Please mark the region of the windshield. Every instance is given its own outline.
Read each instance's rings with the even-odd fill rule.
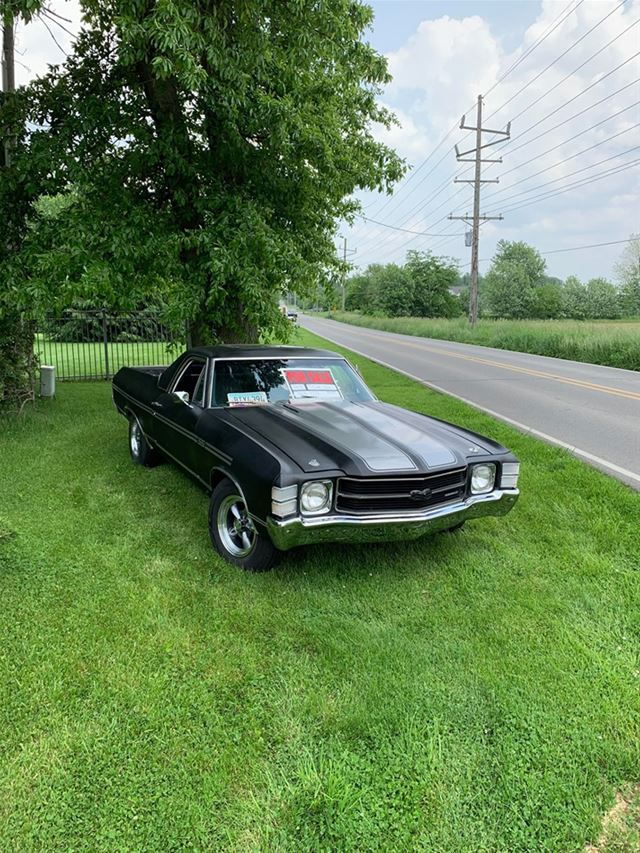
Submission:
[[[237,360],[218,360],[215,365],[212,406],[241,406],[313,400],[360,402],[375,399],[358,375],[345,360],[326,358],[295,358],[289,359]]]

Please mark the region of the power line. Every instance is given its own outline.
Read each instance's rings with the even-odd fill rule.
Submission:
[[[519,135],[522,135],[542,123],[581,96],[586,93],[632,61],[640,55],[640,50],[630,57],[623,61],[605,74],[596,80],[580,92],[573,96],[568,100],[561,104],[541,119],[528,127]],[[555,90],[558,87],[554,86],[545,93],[545,95]],[[562,82],[569,78],[565,77]]]
[[[590,90],[634,59],[640,55],[640,50],[637,53],[625,60],[610,71],[578,93],[570,99],[553,110],[545,116],[520,132],[517,136],[520,138],[531,130],[538,127],[569,104]],[[534,141],[546,135],[566,123],[574,119],[613,97],[631,86],[637,84],[640,80],[637,80],[622,87],[601,99],[593,104],[589,105],[582,110],[565,120],[544,131],[531,139],[514,148],[510,149],[511,153],[524,147]],[[510,146],[513,140],[505,142],[505,147]]]
[[[488,197],[492,199],[496,196],[508,191],[518,185],[553,169],[561,165],[603,145],[627,133],[640,127],[640,122],[614,134],[563,159],[552,164],[537,172],[520,179],[499,190],[493,192]],[[529,160],[519,164],[518,168],[532,162],[535,158],[530,158]],[[594,167],[604,160],[590,166],[584,167],[585,169]],[[562,176],[561,179],[568,176]],[[613,156],[621,156],[617,154]],[[528,190],[523,191],[528,193]]]
[[[379,216],[384,209],[395,200],[397,200],[397,193],[404,189],[407,185],[420,171],[427,163],[444,142],[454,133],[458,126],[457,121],[432,150],[429,154],[416,169],[411,172],[402,186],[388,199],[382,205],[377,211],[374,211],[376,216]],[[449,148],[443,156],[427,174],[421,180],[418,185],[416,185],[409,191],[410,196],[415,190],[425,179],[431,175],[436,168],[449,153]]]
[[[603,103],[609,100],[616,95],[630,87],[640,83],[640,78],[629,83],[594,103],[589,105],[575,114],[551,127],[529,140],[510,149],[509,153],[511,154],[515,152],[548,134]],[[546,120],[547,116],[518,134],[520,138],[527,132],[535,127],[538,127],[542,122]],[[625,108],[618,113],[608,117],[608,120],[615,117],[621,113],[634,106],[640,104],[640,100]],[[598,125],[592,125],[588,130],[592,129]],[[505,145],[511,145],[510,142]]]
[[[640,19],[637,19],[620,33],[578,66],[571,72],[564,77],[561,81],[550,88],[517,114],[513,119],[514,122],[551,92],[556,90],[565,82],[573,76],[593,59],[609,47],[639,23]],[[635,56],[639,55],[636,52]]]
[[[418,211],[423,209],[430,204],[443,192],[450,186],[451,177],[449,175],[434,191],[426,202],[420,202],[412,208],[402,221],[399,226],[392,226],[388,223],[378,223],[386,226],[399,228],[407,224]],[[379,246],[379,238],[373,236],[365,239],[365,245],[377,243]],[[447,203],[448,199],[444,201],[430,213],[433,213]],[[385,240],[384,236],[382,239]]]
[[[638,52],[620,63],[597,80],[590,84],[567,101],[557,107],[533,124],[523,130],[518,136],[521,137],[533,129],[538,127],[558,112],[602,82],[640,55],[640,50]],[[597,106],[628,88],[635,83],[629,83],[596,102],[588,106],[533,138],[527,142],[515,147],[513,151],[518,150]],[[447,177],[436,189],[435,193],[430,196],[426,201],[413,206],[401,224],[406,224],[414,214],[423,211],[425,207],[429,207],[436,197],[443,192],[451,178]],[[444,202],[431,210],[432,214],[443,207],[446,203],[462,192],[464,188],[460,188],[446,198]],[[460,169],[454,175],[461,175],[466,169]],[[510,145],[512,141],[504,141],[505,147]],[[491,163],[487,168],[491,168]]]
[[[578,181],[570,183],[566,187],[556,188],[552,191],[543,193],[528,200],[506,207],[503,212],[511,212],[542,200],[556,196],[575,188],[587,185],[627,170],[640,162],[639,160],[624,165],[614,167],[598,174],[583,178]],[[571,175],[567,175],[553,181],[547,182],[514,195],[513,198],[530,193],[550,185],[558,180],[562,180]],[[390,250],[394,254],[414,242],[419,234],[416,234],[407,241]],[[603,160],[586,168],[593,168],[602,163],[635,150],[634,148]],[[441,243],[447,242],[460,235],[447,235]],[[577,174],[585,169],[581,169],[569,174]],[[432,246],[434,250],[439,243]],[[508,198],[501,201],[509,201]]]
[[[398,231],[403,230],[408,233],[413,233],[413,237],[408,241],[397,247],[390,250],[396,252],[415,240],[419,236],[426,236],[430,234],[429,227],[423,232],[414,232],[409,228],[404,228],[414,215],[418,213],[424,214],[425,208],[429,209],[431,216],[445,205],[458,194],[463,191],[464,187],[462,187],[446,198],[438,205],[434,209],[432,206],[435,199],[444,192],[451,178],[447,177],[442,183],[437,186],[435,192],[430,194],[428,199],[420,202],[412,207],[409,211],[405,213],[399,225],[394,225],[378,220],[378,223],[392,231]],[[585,94],[597,85],[599,85],[604,81],[637,57],[640,53],[640,50],[633,55],[620,63],[577,93],[536,122],[525,129],[519,136],[521,137],[536,128],[566,107],[575,100]],[[544,132],[539,133],[531,139],[516,146],[513,150],[518,150],[522,148],[570,121],[590,110],[634,84],[630,83],[620,87],[612,93],[587,107],[561,122],[558,123]],[[530,49],[529,53],[536,47],[547,37],[571,14],[576,10],[581,3],[579,3],[568,11],[566,7],[557,19],[552,24],[547,30]],[[575,69],[572,73],[573,74],[592,60],[604,50],[620,38],[634,26],[639,22],[637,21],[631,24],[620,33],[608,42],[604,47],[597,51],[589,57]],[[408,195],[399,199],[399,205],[404,204],[405,199],[416,191],[433,173],[448,155],[450,148],[439,159],[429,171],[412,189]],[[518,115],[522,115],[552,91],[567,80],[570,75],[566,75],[560,83],[552,87],[544,93],[533,102],[525,107]],[[491,91],[512,71],[526,58],[526,53],[513,63],[496,83],[487,92]],[[617,9],[624,4],[622,3],[617,6],[572,45],[572,48],[581,41]],[[634,106],[635,105],[631,105],[587,129],[589,130],[602,124]],[[427,159],[431,158],[435,153],[436,149],[440,147],[453,132],[453,127],[431,153]],[[374,237],[364,241],[367,246],[374,244],[380,245],[380,239]],[[455,239],[456,235],[443,235],[444,242]],[[385,207],[398,199],[397,193],[383,206]],[[568,53],[571,47],[558,56],[552,65]],[[391,239],[391,233],[386,237],[382,237],[383,244]],[[457,176],[463,174],[466,170],[463,168],[454,173]],[[557,148],[564,144],[566,144],[571,140],[566,140],[553,148]],[[505,106],[506,102],[497,110],[492,114],[493,115]],[[522,180],[524,180],[535,177],[539,172]],[[522,86],[517,95],[526,88]],[[508,171],[513,172],[518,167],[514,167]],[[433,224],[440,222],[445,217],[442,217]],[[413,175],[417,174],[421,167],[419,167]],[[508,187],[499,192],[507,191]],[[530,80],[527,86],[534,81]],[[532,188],[526,192],[534,191]],[[362,217],[365,221],[368,217]],[[554,149],[549,149],[546,153]],[[498,194],[494,193],[491,197]],[[511,143],[506,142],[507,145]]]
[[[567,6],[552,23],[542,36],[520,56],[494,84],[491,88],[486,91],[483,96],[485,98],[542,43],[572,14],[581,6],[584,0],[580,0],[575,6],[567,11],[568,7],[573,5],[573,0],[570,0]]]
[[[506,212],[514,212],[514,211],[543,200],[549,199],[575,188],[590,185],[598,181],[625,171],[640,163],[640,158],[628,163],[610,168],[594,175],[584,177],[563,187],[557,188],[513,205],[503,208]],[[550,184],[544,184],[540,186],[547,186]]]
[[[365,216],[362,218],[366,221],[395,230],[407,233],[423,236],[436,237],[451,236],[451,232],[443,234],[441,233],[431,233],[419,231],[415,231],[403,228],[372,219]],[[456,234],[456,236],[461,236],[462,232],[460,234]]]
[[[545,256],[551,254],[559,253],[563,252],[576,251],[593,248],[597,248],[606,246],[615,245],[631,242],[634,238],[627,238],[622,240],[602,242],[600,243],[588,244],[561,249],[538,252],[538,254]],[[485,262],[492,261],[492,258],[485,258],[480,261]],[[462,265],[465,266],[469,266],[469,262]]]
[[[491,195],[492,198],[501,193],[509,190],[521,183],[555,168],[560,165],[600,146],[623,134],[640,127],[640,122],[606,139],[549,166],[539,171],[517,181]],[[617,153],[607,158],[563,176],[562,176],[546,183],[553,183],[558,180],[563,180],[567,177],[592,168],[610,160],[638,149],[640,146],[636,146],[625,151]],[[530,192],[533,188],[521,191],[512,196],[506,198],[511,198],[521,194]],[[501,205],[507,199],[501,199],[500,201]],[[544,183],[538,186],[546,186]]]
[[[499,112],[536,81],[548,70],[571,51],[612,15],[625,4],[626,0],[623,0],[609,12],[585,33],[582,35],[565,50],[543,69],[532,78],[488,117],[489,118]]]
[[[618,166],[605,170],[601,173],[580,179],[580,180],[572,182],[564,187],[557,188],[552,191],[543,193],[528,200],[504,208],[503,212],[510,213],[535,203],[555,197],[573,189],[589,185],[604,179],[618,174],[627,171],[640,163],[640,158],[624,165]],[[416,236],[396,247],[390,250],[392,255],[403,249],[416,240]],[[434,250],[437,246],[450,241],[459,235],[451,235],[440,241],[432,246],[430,250]],[[490,259],[480,259],[479,263],[485,261]],[[469,266],[470,262],[463,265]],[[544,184],[541,186],[546,186],[549,184]]]
[[[400,245],[392,247],[388,242],[388,252],[395,253],[399,251],[414,242],[418,239],[419,234],[415,234],[407,240],[401,243]],[[447,216],[443,216],[426,227],[428,229],[446,220]],[[447,238],[462,235],[456,234],[452,234],[450,235],[446,235]],[[376,247],[380,247],[380,243],[378,240]],[[390,235],[391,238],[394,235]]]
[[[601,77],[541,118],[520,132],[517,138],[521,138],[533,129],[537,128],[547,120],[565,108],[571,103],[592,89],[640,55],[639,51],[620,63]],[[527,142],[509,150],[513,152],[546,135],[561,126],[613,97],[633,85],[637,84],[640,80],[636,80],[620,88],[561,122],[541,133]],[[513,139],[504,143],[505,148],[512,144]],[[546,94],[553,90],[551,88]]]
[[[404,248],[414,242],[415,242],[418,237],[423,235],[419,232],[417,233],[412,232],[412,236],[407,240],[403,241],[399,246],[393,246],[389,239],[394,235],[390,235],[390,237],[384,245],[385,251],[394,253]],[[375,248],[379,248],[382,244],[378,241]],[[444,221],[446,217],[443,217],[434,224],[438,224],[439,221]]]
[[[414,193],[417,188],[423,184],[425,180],[430,177],[437,168],[450,154],[452,146],[445,151],[443,155],[425,175],[421,179],[418,183],[414,185],[407,195],[400,199],[400,204],[402,204]],[[454,126],[446,135],[431,153],[427,159],[412,174],[414,177],[422,167],[437,149],[454,131],[458,126],[457,121]],[[374,212],[376,216],[380,216],[383,210],[394,201],[398,201],[398,194],[393,194],[380,209]],[[403,188],[407,186],[405,183]]]
[[[636,101],[635,103],[628,106],[611,115],[606,117],[600,121],[591,125],[569,138],[538,154],[537,157],[542,157],[561,147],[608,122],[634,107],[640,105],[640,101]],[[528,160],[515,166],[503,173],[503,176],[512,172],[524,165],[530,163],[533,158]],[[632,128],[628,128],[598,143],[592,147],[602,144],[610,140]],[[525,146],[519,146],[509,152],[512,153],[520,148]]]
[[[551,250],[544,252],[539,253],[545,255],[570,251],[575,251],[584,249],[615,245],[631,242],[634,238],[627,238],[627,239],[590,244],[580,246],[554,250]]]
[[[567,11],[568,7],[572,6],[573,0],[568,5],[552,23],[548,29],[525,52],[522,56],[518,58],[485,94],[485,95],[492,91],[511,73],[538,47],[572,14],[580,7],[585,0],[580,0],[575,6]],[[416,176],[445,141],[454,133],[458,126],[456,122],[415,171],[411,173],[404,185],[405,188],[408,182]],[[447,151],[421,181],[410,190],[409,195],[400,200],[402,204],[435,170],[446,157],[450,151]],[[398,195],[394,195],[375,211],[375,215],[379,216]]]

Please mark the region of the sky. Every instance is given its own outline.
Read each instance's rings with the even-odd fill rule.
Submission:
[[[374,127],[375,136],[397,150],[411,168],[390,196],[359,192],[364,214],[351,228],[343,223],[338,233],[346,237],[350,261],[361,268],[370,263],[403,262],[408,249],[428,250],[457,259],[462,273],[469,270],[470,249],[464,246],[465,223],[446,218],[472,212],[472,186],[453,182],[455,176],[468,180],[472,164],[456,162],[454,143],[463,151],[474,146],[473,134],[458,128],[464,113],[467,125],[474,126],[477,96],[483,94],[484,127],[504,131],[511,120],[511,139],[486,149],[486,158],[502,157],[503,163],[483,164],[483,177],[500,181],[482,185],[481,212],[505,217],[483,223],[480,235],[480,272],[487,270],[499,239],[527,241],[545,253],[548,274],[563,278],[574,273],[584,280],[598,276],[610,277],[624,244],[576,250],[572,247],[623,240],[640,230],[640,0],[386,0],[372,3],[376,18],[366,40],[386,56],[393,79],[380,98],[395,114],[399,123],[390,130]],[[51,21],[18,27],[16,82],[23,83],[65,58],[72,36]],[[70,20],[59,22],[73,33],[79,28],[79,6],[76,0],[51,0],[49,8]],[[497,139],[487,133],[482,141]]]

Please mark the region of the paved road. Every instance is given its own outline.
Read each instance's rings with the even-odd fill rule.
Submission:
[[[305,328],[332,341],[408,374],[439,390],[457,397],[549,442],[564,446],[586,461],[640,490],[640,372],[631,371],[485,347],[410,336],[357,327],[315,317],[301,316],[299,322]]]

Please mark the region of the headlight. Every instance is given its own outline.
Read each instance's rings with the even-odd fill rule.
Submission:
[[[471,494],[478,494],[492,491],[495,482],[496,470],[495,464],[491,463],[487,464],[480,464],[473,466],[471,474]]]
[[[300,503],[302,511],[307,514],[318,514],[326,512],[330,509],[332,494],[332,481],[312,481],[303,484],[301,488],[300,497]]]

